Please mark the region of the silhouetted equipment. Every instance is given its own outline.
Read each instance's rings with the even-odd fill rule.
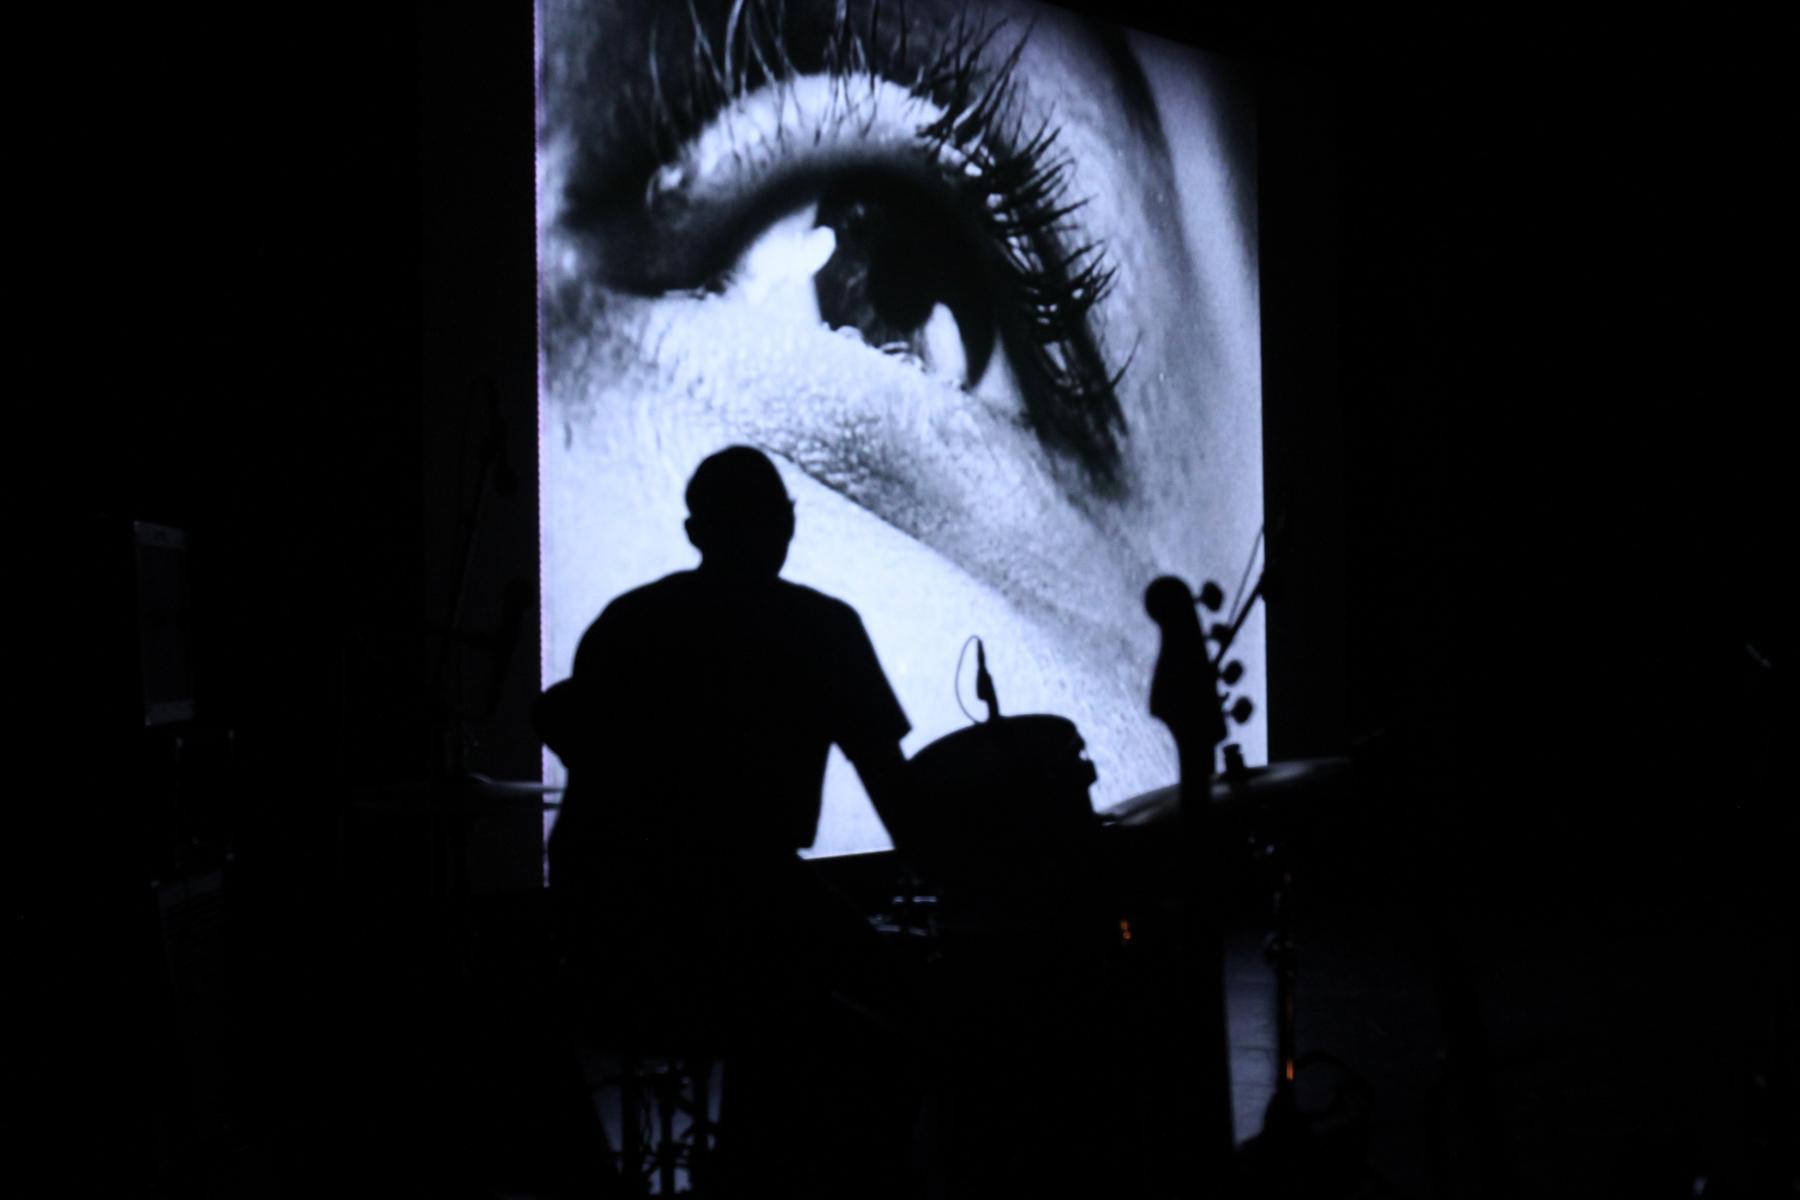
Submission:
[[[473,794],[474,800],[500,807],[516,806],[522,804],[543,809],[553,809],[561,806],[553,797],[560,796],[565,789],[561,784],[532,781],[497,780],[478,772],[470,772],[463,778],[477,790]]]
[[[1044,714],[991,719],[940,738],[917,753],[908,765],[913,801],[906,839],[896,847],[947,888],[962,897],[1020,905],[1040,901],[1063,884],[1059,876],[1088,852],[1100,822],[1093,810],[1089,790],[1097,775],[1075,725],[1064,718]]]
[[[182,1092],[176,1103],[190,1124],[190,1136],[201,1139],[219,1136],[230,1122],[224,1031],[228,1007],[226,972],[224,871],[215,869],[157,884],[154,888],[162,938],[162,966],[180,1069],[170,1083]]]
[[[159,725],[194,718],[191,611],[186,536],[183,530],[141,522],[133,522],[135,547],[144,719],[146,725]]]
[[[93,519],[87,531],[90,541],[87,577],[81,581],[81,602],[91,606],[94,663],[101,674],[89,682],[106,721],[152,728],[194,720],[195,710],[194,638],[187,532],[181,528],[104,514]]]
[[[1218,691],[1219,667],[1264,585],[1260,577],[1232,623],[1203,633],[1195,604],[1216,612],[1224,597],[1215,583],[1196,594],[1181,580],[1167,575],[1152,582],[1146,590],[1145,609],[1161,630],[1162,643],[1153,675],[1149,702],[1150,712],[1168,727],[1177,745],[1180,773],[1175,824],[1178,862],[1182,867],[1180,952],[1183,969],[1177,973],[1179,1010],[1191,1019],[1177,1030],[1177,1052],[1186,1086],[1180,1091],[1181,1128],[1194,1131],[1182,1169],[1187,1188],[1229,1177],[1234,1147],[1224,996],[1219,885],[1226,859],[1209,813],[1215,751],[1228,737],[1227,711],[1241,722],[1250,715],[1246,700],[1229,708]],[[1218,643],[1216,653],[1207,651],[1208,640]]]
[[[1306,825],[1311,804],[1334,797],[1348,781],[1352,767],[1348,759],[1336,758],[1271,764],[1251,769],[1239,763],[1211,783],[1210,810],[1218,817],[1230,816],[1234,843],[1263,870],[1275,925],[1268,942],[1269,960],[1277,979],[1277,1058],[1273,1120],[1293,1114],[1297,1045],[1295,1018],[1297,963],[1293,927],[1294,872],[1288,853],[1286,829]],[[1180,817],[1180,785],[1149,791],[1103,813],[1103,820],[1122,829],[1148,831],[1174,829]],[[1215,858],[1212,866],[1232,873],[1229,866]]]
[[[1342,757],[1274,763],[1261,767],[1246,767],[1240,772],[1229,772],[1210,782],[1211,804],[1222,807],[1268,809],[1290,802],[1314,798],[1343,784],[1348,774],[1351,761]],[[1143,793],[1106,810],[1101,819],[1108,824],[1135,827],[1147,827],[1173,823],[1179,815],[1181,787],[1177,784]]]
[[[1225,659],[1252,606],[1265,592],[1261,575],[1232,621],[1202,633],[1185,585],[1173,578],[1158,579],[1146,593],[1146,608],[1162,629],[1163,641],[1152,688],[1151,711],[1168,725],[1176,740],[1181,762],[1181,784],[1129,800],[1107,815],[1123,830],[1173,829],[1185,868],[1182,1009],[1194,1018],[1179,1034],[1179,1053],[1198,1087],[1184,1095],[1182,1126],[1199,1131],[1185,1187],[1214,1193],[1225,1180],[1228,1194],[1255,1196],[1321,1196],[1351,1194],[1360,1162],[1360,1134],[1367,1120],[1341,1121],[1336,1113],[1302,1114],[1296,1098],[1296,1078],[1304,1062],[1298,1057],[1295,1023],[1296,954],[1293,933],[1294,873],[1282,830],[1305,823],[1296,817],[1306,802],[1336,790],[1349,773],[1343,760],[1288,763],[1250,769],[1235,745],[1224,745],[1225,773],[1213,779],[1213,753],[1224,740],[1228,716],[1242,724],[1251,713],[1250,701],[1220,695],[1218,684],[1236,684],[1244,672]],[[1277,1059],[1275,1088],[1261,1132],[1234,1155],[1232,1149],[1219,936],[1220,884],[1233,860],[1221,819],[1226,814],[1249,819],[1249,845],[1268,870],[1275,927],[1267,946],[1277,985]],[[1197,601],[1214,609],[1218,590],[1209,586]]]
[[[988,712],[987,720],[991,722],[997,720],[1000,715],[997,693],[986,663],[984,643],[977,637],[977,667],[976,690],[977,698],[985,702]]]
[[[625,1196],[675,1195],[679,1183],[703,1184],[718,1132],[713,1118],[715,1069],[722,1055],[721,1033],[702,1015],[653,1002],[635,991],[640,981],[622,974],[615,965],[584,954],[576,947],[567,947],[557,983],[565,1013],[581,1040],[603,1052],[604,1076],[590,1082],[598,1091],[618,1090],[618,1142],[607,1154]]]
[[[1141,1119],[1161,1105],[1141,1079],[1159,1074],[1160,1048],[1131,1003],[1120,933],[1124,910],[1115,902],[1089,792],[1096,775],[1074,723],[1050,715],[995,716],[939,739],[916,754],[908,764],[909,820],[894,831],[900,856],[926,881],[926,905],[907,883],[887,922],[899,935],[924,917],[926,955],[917,966],[935,1037],[945,1040],[949,1051],[936,1053],[927,1174],[954,1194],[1037,1193],[1059,1184],[1081,1194],[1113,1188],[1160,1148]]]
[[[1296,1104],[1294,870],[1285,845],[1289,832],[1310,826],[1313,802],[1333,798],[1350,777],[1348,760],[1334,759],[1246,767],[1236,745],[1223,745],[1226,770],[1215,779],[1212,763],[1233,723],[1249,718],[1250,701],[1219,693],[1244,678],[1243,666],[1226,658],[1263,586],[1260,579],[1231,621],[1203,631],[1195,604],[1216,610],[1224,601],[1216,584],[1195,595],[1177,579],[1153,584],[1145,603],[1164,633],[1151,696],[1152,710],[1176,735],[1183,783],[1141,795],[1096,816],[1088,793],[1096,776],[1074,724],[1053,715],[999,717],[981,654],[976,693],[989,702],[989,718],[937,740],[908,764],[915,820],[896,847],[940,892],[931,917],[958,980],[983,980],[983,995],[1008,996],[1006,980],[1041,971],[1084,999],[1055,1001],[1083,1019],[1117,1020],[1111,1008],[1139,986],[1163,991],[1166,1015],[1114,1044],[1095,1037],[1089,1050],[1119,1059],[1089,1080],[1100,1088],[1148,1089],[1135,1101],[1169,1105],[1174,1116],[1139,1110],[1139,1150],[1159,1160],[1147,1170],[1180,1193],[1214,1193],[1232,1179],[1252,1189],[1323,1177],[1338,1162]],[[1233,1131],[1220,931],[1227,881],[1256,880],[1271,903],[1275,927],[1267,945],[1278,1007],[1275,1095],[1258,1138],[1240,1154]],[[1149,1086],[1132,1061],[1149,1053],[1162,1062],[1172,1039],[1177,1061]],[[991,1098],[977,1088],[969,1104],[992,1119]],[[1071,1163],[1106,1140],[1096,1129],[1092,1146],[1067,1148]],[[1044,1036],[1070,1038],[1065,1057],[1087,1042],[1065,1030]],[[971,969],[970,956],[999,963]]]
[[[1069,872],[1082,870],[1099,824],[1088,792],[1097,776],[1075,724],[1053,714],[1002,717],[983,642],[977,637],[976,695],[988,706],[986,720],[940,738],[917,753],[907,765],[910,800],[905,828],[893,832],[898,850],[964,903],[1001,903],[1017,908],[1041,903],[1067,884]]]

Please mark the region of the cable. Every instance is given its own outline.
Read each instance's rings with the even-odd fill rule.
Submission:
[[[1228,611],[1227,625],[1235,625],[1239,614],[1238,609],[1252,569],[1255,565],[1257,553],[1263,542],[1266,526],[1266,521],[1259,529],[1251,549]]]
[[[973,724],[978,724],[979,720],[968,710],[962,699],[960,691],[960,675],[969,645],[979,640],[979,635],[971,634],[965,641],[960,649],[953,678],[953,691],[959,708],[965,717]]]

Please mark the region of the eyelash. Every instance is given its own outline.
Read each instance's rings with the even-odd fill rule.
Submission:
[[[1074,456],[1100,495],[1120,494],[1119,442],[1126,429],[1116,390],[1133,358],[1109,371],[1090,317],[1114,285],[1115,273],[1100,242],[1082,240],[1073,219],[1086,200],[1071,197],[1070,164],[1049,118],[1029,127],[1018,105],[1017,69],[1029,29],[991,67],[983,60],[1005,23],[976,25],[959,16],[940,46],[915,65],[904,3],[885,29],[881,4],[874,4],[859,31],[841,3],[822,38],[790,30],[784,0],[735,0],[726,16],[719,53],[691,1],[686,9],[689,52],[685,59],[663,55],[652,32],[646,86],[632,97],[628,121],[640,168],[628,176],[645,185],[733,101],[764,85],[778,86],[811,68],[839,83],[883,78],[938,106],[944,116],[918,134],[938,162],[947,145],[969,154],[980,167],[974,175],[943,173],[944,184],[982,228],[1000,261],[995,320],[1019,379],[1028,424],[1046,445]]]

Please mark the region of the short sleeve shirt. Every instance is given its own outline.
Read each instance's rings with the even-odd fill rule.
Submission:
[[[582,637],[572,676],[583,695],[590,724],[553,842],[552,853],[617,852],[684,857],[711,850],[790,854],[816,836],[828,747],[837,743],[852,760],[897,742],[910,728],[859,617],[849,604],[778,578],[744,588],[691,570],[670,576],[615,599]]]

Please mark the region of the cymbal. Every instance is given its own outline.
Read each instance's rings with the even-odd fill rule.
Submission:
[[[533,797],[559,795],[565,790],[565,785],[534,781],[497,780],[483,774],[471,772],[463,777],[465,783],[471,785],[475,791],[490,797]]]
[[[1211,804],[1220,808],[1257,805],[1289,799],[1341,781],[1348,773],[1351,760],[1344,758],[1323,758],[1280,762],[1247,769],[1239,777],[1219,776],[1211,784]],[[1180,784],[1175,784],[1138,795],[1102,811],[1100,815],[1114,824],[1126,826],[1144,826],[1175,819],[1179,806]]]
[[[360,810],[419,815],[439,810],[446,805],[492,809],[540,808],[547,811],[561,808],[560,795],[566,790],[564,785],[533,781],[497,780],[483,774],[470,772],[444,780],[413,780],[394,783],[365,785],[354,790],[354,805]]]

